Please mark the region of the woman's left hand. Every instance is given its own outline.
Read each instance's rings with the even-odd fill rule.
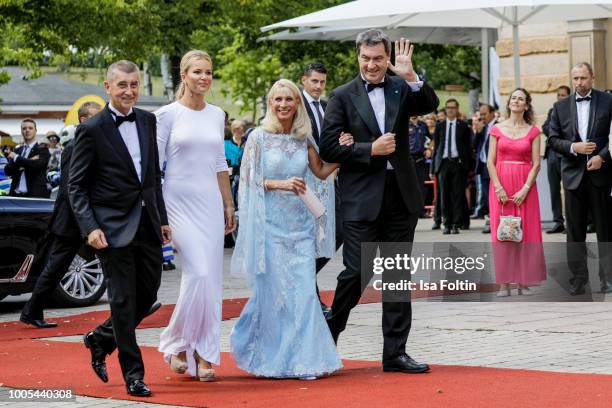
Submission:
[[[516,206],[520,206],[524,201],[526,198],[529,191],[529,189],[525,186],[522,187],[522,188],[511,197]]]
[[[354,142],[353,136],[349,133],[342,132],[339,139],[339,142],[341,146],[349,146],[353,144]]]
[[[235,231],[237,224],[235,213],[235,211],[233,207],[227,207],[224,209],[225,227],[225,233],[226,235],[234,231]]]

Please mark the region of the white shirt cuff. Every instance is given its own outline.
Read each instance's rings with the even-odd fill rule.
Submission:
[[[413,92],[417,92],[420,90],[424,83],[425,82],[421,81],[418,75],[416,75],[416,81],[407,81],[406,79],[406,82]]]
[[[574,151],[573,146],[574,143],[573,142],[570,146],[570,153],[574,155],[575,156],[577,156],[577,153]]]

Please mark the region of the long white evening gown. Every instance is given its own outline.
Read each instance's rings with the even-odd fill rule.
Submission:
[[[186,351],[189,374],[196,376],[196,365],[193,356],[194,350],[202,358],[214,364],[220,364],[220,343],[224,234],[224,215],[222,198],[217,181],[217,173],[228,169],[224,153],[224,126],[225,114],[220,108],[207,103],[204,109],[199,111],[193,110],[176,101],[156,111],[157,121],[157,140],[161,163],[166,162],[163,192],[174,244],[180,259],[182,274],[179,297],[168,327],[161,334],[159,349],[168,362],[171,355]]]

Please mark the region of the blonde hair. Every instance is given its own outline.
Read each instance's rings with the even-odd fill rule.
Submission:
[[[240,120],[233,120],[230,126],[231,131],[239,128],[241,128],[243,131],[246,130],[246,125],[244,121]]]
[[[273,84],[268,93],[267,98],[267,107],[266,114],[262,122],[262,128],[266,131],[272,133],[283,133],[283,128],[276,115],[271,108],[271,102],[274,96],[282,89],[287,89],[295,99],[297,104],[296,114],[293,119],[291,134],[298,139],[302,139],[310,135],[312,130],[311,123],[301,98],[300,91],[296,84],[289,80],[285,79],[280,79]]]
[[[204,60],[209,62],[212,65],[213,64],[212,59],[208,53],[204,51],[198,50],[191,50],[184,55],[181,60],[180,65],[180,74],[186,75],[190,68],[192,64],[196,61]],[[184,96],[186,87],[185,86],[184,81],[181,80],[175,95],[175,100],[179,100]]]

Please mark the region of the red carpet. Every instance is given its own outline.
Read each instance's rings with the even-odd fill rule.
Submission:
[[[474,367],[434,366],[431,374],[413,375],[382,373],[377,362],[345,361],[345,368],[334,376],[314,381],[256,379],[237,369],[230,356],[224,353],[221,366],[217,370],[219,381],[211,383],[201,383],[188,377],[172,373],[154,348],[146,347],[143,351],[147,373],[145,379],[154,392],[154,397],[140,400],[165,404],[215,407],[327,407],[472,407],[476,408],[531,407],[545,408],[570,407],[608,408],[612,399],[612,376],[600,375],[570,374]],[[99,381],[89,366],[89,354],[82,344],[35,340],[2,342],[0,353],[0,383],[8,387],[71,389],[78,394],[104,398],[129,399],[125,392],[115,353],[107,359],[110,381],[107,385]]]

